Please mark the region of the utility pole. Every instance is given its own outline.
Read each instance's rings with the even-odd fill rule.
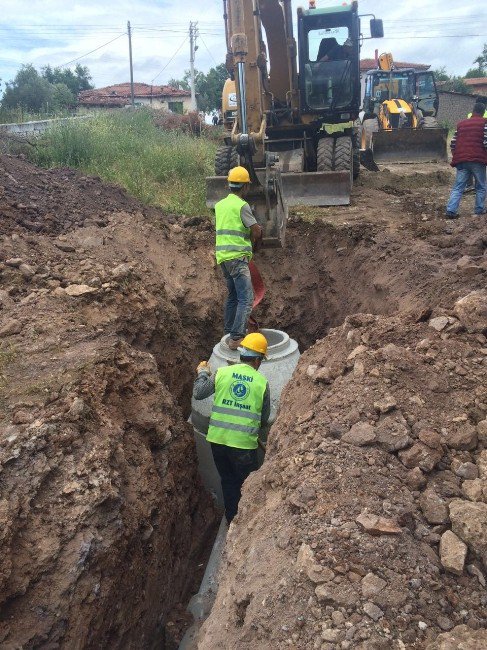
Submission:
[[[197,111],[196,95],[195,86],[195,71],[194,67],[195,57],[195,53],[198,48],[196,44],[196,40],[198,35],[197,22],[190,22],[189,32],[190,44],[190,76],[191,98],[191,111]]]
[[[130,74],[131,98],[131,105],[133,109],[135,107],[134,92],[133,69],[132,50],[131,27],[130,21],[128,21],[127,24],[128,35],[129,47],[129,52]]]

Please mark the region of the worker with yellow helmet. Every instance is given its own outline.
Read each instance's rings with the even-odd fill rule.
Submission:
[[[224,333],[228,334],[227,345],[232,350],[237,350],[246,332],[247,324],[252,308],[254,296],[249,267],[249,263],[262,238],[262,228],[257,222],[249,205],[245,200],[250,184],[249,172],[243,167],[239,166],[229,170],[228,181],[230,192],[228,196],[215,205],[216,232],[216,261],[221,267],[228,291],[224,312]]]
[[[268,423],[271,407],[268,381],[259,371],[262,361],[267,357],[267,339],[260,333],[252,333],[243,338],[238,349],[240,354],[240,363],[220,367],[213,378],[209,363],[204,361],[199,364],[193,390],[193,398],[199,401],[215,394],[212,408],[207,436],[207,441],[211,444],[212,454],[220,477],[224,501],[226,518],[229,524],[236,515],[241,494],[241,487],[250,473],[258,468],[257,450],[259,442],[259,430]]]

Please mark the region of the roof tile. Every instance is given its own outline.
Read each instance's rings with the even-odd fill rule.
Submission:
[[[128,103],[131,97],[131,88],[130,83],[122,83],[96,89],[81,91],[78,96],[78,100],[80,104],[91,105],[99,105],[122,106]],[[150,97],[154,98],[167,97],[185,97],[190,96],[190,92],[178,89],[165,85],[161,86],[151,85],[143,83],[134,83],[134,94],[135,98]]]

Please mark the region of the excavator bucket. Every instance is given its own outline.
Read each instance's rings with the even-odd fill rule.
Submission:
[[[374,162],[379,164],[396,163],[406,163],[439,162],[448,160],[447,143],[448,130],[441,128],[409,129],[404,128],[396,130],[384,130],[372,134],[371,148]]]
[[[264,229],[264,247],[283,247],[285,230],[289,206],[328,206],[349,205],[352,182],[350,172],[343,171],[321,172],[297,172],[279,174],[280,181],[276,184],[277,188],[275,192],[269,193],[264,190],[266,176],[265,171],[257,171],[257,175],[262,186],[251,186],[250,192],[246,197],[247,202],[251,205],[257,220]],[[228,180],[220,175],[206,178],[207,188],[207,206],[213,210],[216,203],[228,194]]]
[[[283,196],[280,174],[276,174],[276,180],[271,191],[265,189],[265,172],[257,173],[261,184],[250,185],[250,190],[245,199],[251,207],[257,222],[263,227],[263,248],[276,248],[284,246],[285,231],[288,215],[288,205]],[[213,209],[218,201],[228,195],[228,182],[226,177],[215,176],[206,178],[207,188],[207,207]]]

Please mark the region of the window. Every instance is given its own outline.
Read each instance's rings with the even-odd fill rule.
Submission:
[[[308,60],[316,62],[323,60],[342,60],[347,58],[346,48],[343,47],[349,37],[349,32],[348,27],[342,26],[308,31]]]
[[[168,107],[171,112],[179,114],[183,114],[183,102],[181,101],[172,101],[174,102],[169,101],[168,103]]]
[[[379,72],[374,74],[373,88],[372,93],[375,101],[382,102],[391,99],[402,99],[408,102],[411,102],[415,93],[414,84],[414,74],[409,71],[393,71],[392,73],[386,72]]]

